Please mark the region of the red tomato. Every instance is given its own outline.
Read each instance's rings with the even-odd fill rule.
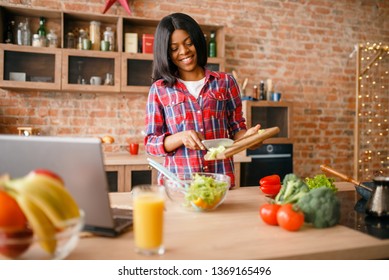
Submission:
[[[277,213],[279,209],[281,206],[277,204],[267,204],[269,203],[261,205],[259,211],[261,217],[264,222],[270,225],[278,225],[277,218]]]
[[[277,221],[280,226],[285,229],[289,231],[297,231],[300,229],[304,222],[304,215],[302,211],[297,211],[293,209],[293,204],[285,204],[280,207],[280,208],[277,213]]]
[[[261,186],[262,185],[270,185],[268,184],[275,185],[279,185],[281,184],[281,180],[279,175],[273,174],[275,175],[264,176],[266,177],[261,178],[259,182]]]

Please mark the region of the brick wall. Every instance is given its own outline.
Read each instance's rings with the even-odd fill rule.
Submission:
[[[389,1],[347,0],[342,1],[314,0],[277,1],[273,0],[205,0],[201,1],[185,0],[136,0],[128,2],[135,16],[158,19],[172,12],[187,12],[202,24],[223,24],[226,29],[226,71],[236,70],[240,76],[249,78],[248,91],[261,80],[272,79],[276,90],[282,92],[282,100],[294,102],[293,131],[295,138],[294,164],[296,173],[304,177],[320,172],[319,165],[325,163],[347,174],[352,174],[353,166],[354,125],[355,113],[355,56],[350,57],[355,44],[363,42],[389,42]],[[105,148],[114,151],[123,151],[127,138],[141,140],[146,94],[96,94],[84,93],[7,91],[0,89],[0,133],[15,133],[17,126],[29,124],[40,127],[46,135],[74,135],[97,136],[112,134],[116,140],[116,144]],[[106,0],[70,0],[66,1],[52,0],[0,0],[1,4],[14,4],[20,6],[101,13]],[[116,3],[107,13],[124,15],[125,11]]]

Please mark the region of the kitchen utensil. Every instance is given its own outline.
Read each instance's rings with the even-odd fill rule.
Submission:
[[[372,189],[361,183],[325,165],[320,165],[321,169],[334,175],[348,182],[353,183],[356,187],[360,187],[370,192],[371,194],[366,205],[366,213],[369,215],[379,217],[385,217],[389,216],[389,177],[380,176],[373,179],[375,186],[376,187]]]
[[[149,158],[147,158],[148,161],[150,165],[159,171],[168,178],[175,183],[176,189],[177,191],[177,188],[179,192],[185,193],[187,188],[188,188],[188,183],[187,183],[183,181],[173,173],[166,168],[162,165],[155,161]],[[173,200],[168,188],[165,185],[165,188],[167,195],[169,198],[169,199]]]
[[[373,180],[376,187],[373,192],[371,197],[368,202],[366,206],[366,213],[369,215],[379,217],[385,217],[389,216],[389,177],[380,176],[373,179]]]
[[[272,128],[263,129],[254,134],[247,136],[237,140],[229,147],[221,153],[219,153],[216,157],[216,159],[225,159],[231,157],[236,154],[244,150],[252,147],[262,142],[267,139],[272,137],[278,134],[280,130],[278,127],[270,127]]]
[[[320,167],[322,171],[327,172],[344,180],[347,182],[350,182],[357,186],[358,186],[370,192],[372,192],[372,189],[360,182],[359,182],[352,178],[333,169],[326,165],[321,165]]]
[[[216,148],[220,146],[229,147],[234,144],[234,140],[227,138],[220,138],[216,139],[204,140],[202,142],[207,149],[208,150],[212,148]]]

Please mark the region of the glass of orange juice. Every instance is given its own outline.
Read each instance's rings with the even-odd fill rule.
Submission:
[[[165,199],[165,194],[163,186],[151,185],[140,185],[135,187],[132,192],[133,194],[133,205],[134,233],[135,249],[137,253],[148,255],[155,255],[153,254],[163,255],[165,251],[163,243],[163,222]]]

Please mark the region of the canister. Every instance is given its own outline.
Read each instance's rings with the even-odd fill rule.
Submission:
[[[90,34],[91,48],[93,50],[100,50],[100,43],[101,39],[100,34],[100,27],[101,23],[97,21],[91,21],[90,24]]]

